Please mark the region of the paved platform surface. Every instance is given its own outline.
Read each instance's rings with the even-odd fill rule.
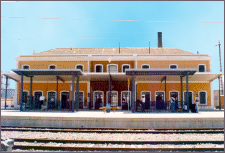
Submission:
[[[55,112],[51,111],[35,111],[21,112],[18,110],[1,110],[1,125],[14,126],[39,126],[62,127],[102,127],[125,128],[224,128],[224,111],[201,111],[198,113],[172,113],[166,112],[138,113],[134,113],[123,111],[116,111],[114,114],[112,111],[109,113],[105,113],[102,111],[87,111],[71,112],[59,111]]]

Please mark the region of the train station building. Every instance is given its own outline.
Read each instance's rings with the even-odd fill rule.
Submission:
[[[16,58],[17,63],[16,68],[9,73],[3,74],[7,77],[16,81],[16,90],[15,107],[20,107],[21,101],[31,105],[32,109],[40,109],[40,96],[44,95],[47,101],[43,104],[49,109],[57,109],[74,110],[86,109],[97,110],[101,107],[105,107],[109,103],[113,106],[123,110],[131,110],[135,112],[139,109],[139,103],[145,102],[145,107],[146,111],[157,110],[169,110],[171,97],[175,99],[176,110],[182,110],[189,109],[190,105],[194,103],[196,96],[199,96],[199,109],[214,109],[212,83],[212,81],[219,78],[223,73],[212,73],[211,62],[212,59],[210,55],[202,54],[196,54],[176,48],[168,48],[162,46],[162,42],[158,37],[158,46],[154,48],[151,47],[139,48],[58,48],[45,51],[31,55],[21,55]],[[223,94],[220,98],[223,99]]]

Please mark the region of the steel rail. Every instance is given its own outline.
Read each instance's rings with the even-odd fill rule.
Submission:
[[[125,147],[121,148],[117,147],[72,147],[64,146],[66,147],[60,146],[42,146],[32,145],[28,146],[22,145],[15,145],[14,144],[13,149],[24,149],[28,150],[32,149],[41,150],[61,150],[70,151],[74,150],[75,151],[80,150],[93,151],[97,150],[102,151],[224,151],[224,148],[221,147],[217,148],[202,147],[200,148],[165,148],[131,148]]]
[[[30,126],[1,126],[1,128],[41,128],[56,129],[88,129],[88,130],[92,129],[97,130],[95,129],[104,130],[224,130],[224,128],[100,128],[102,127],[98,128],[82,127],[46,127],[40,126],[36,127]]]
[[[201,144],[205,143],[218,144],[224,144],[224,141],[214,141],[208,140],[192,141],[188,140],[188,141],[168,141],[164,140],[166,141],[159,140],[161,141],[149,140],[72,140],[66,139],[62,140],[56,139],[45,139],[39,138],[35,139],[31,138],[9,138],[12,139],[16,142],[25,142],[23,141],[30,142],[49,142],[66,143],[92,143],[99,144],[103,143],[122,144],[197,144],[201,143]]]
[[[192,130],[176,131],[171,130],[169,131],[161,131],[163,130],[157,131],[145,130],[141,131],[135,130],[82,130],[64,129],[35,129],[17,128],[1,128],[1,131],[19,131],[23,132],[27,131],[36,132],[61,132],[82,133],[143,133],[160,134],[173,134],[177,133],[181,134],[190,133],[197,133],[201,134],[205,133],[209,134],[218,133],[224,133],[224,131],[222,130],[203,130],[197,131]]]

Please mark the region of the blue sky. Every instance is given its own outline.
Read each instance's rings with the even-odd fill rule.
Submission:
[[[69,48],[73,46],[75,48],[97,48],[118,47],[120,42],[120,47],[148,47],[150,39],[152,48],[157,46],[157,31],[163,31],[163,46],[177,48],[194,53],[207,54],[211,55],[213,59],[211,63],[213,73],[219,73],[219,57],[218,46],[213,47],[218,44],[219,39],[221,43],[222,63],[224,67],[224,1],[140,1],[142,2],[134,1],[107,1],[103,2],[99,1],[91,2],[69,1],[65,2],[57,1],[41,1],[39,2],[31,1],[20,2],[1,2],[1,71],[9,71],[16,68],[16,63],[15,58],[20,55],[31,55],[35,49],[35,53],[57,48]],[[218,82],[216,79],[213,84],[213,89],[218,91]],[[11,88],[15,87],[14,81],[11,81]]]

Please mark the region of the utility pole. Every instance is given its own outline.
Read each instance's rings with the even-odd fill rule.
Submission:
[[[221,51],[220,44],[221,46],[220,41],[219,39],[218,43],[219,51],[219,57],[220,67],[220,71],[222,74],[222,69],[221,56]],[[220,85],[222,95],[224,91],[223,88],[223,81],[221,75],[220,77]],[[215,46],[217,46],[216,44]]]

